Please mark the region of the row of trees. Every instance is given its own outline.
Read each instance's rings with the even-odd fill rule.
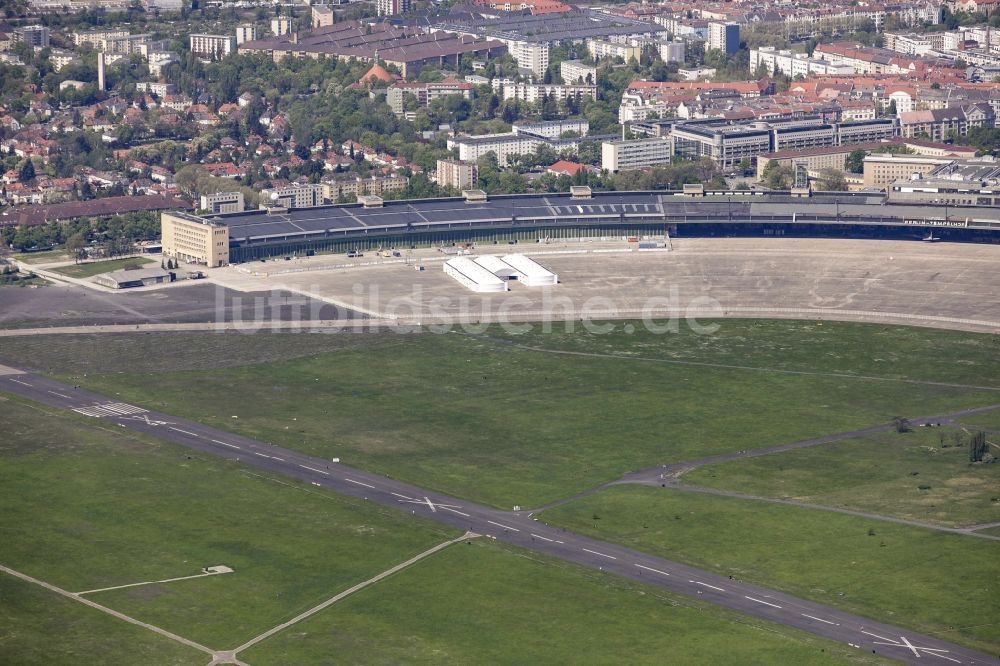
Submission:
[[[133,245],[136,241],[157,239],[160,234],[159,214],[154,212],[137,212],[92,220],[85,218],[68,222],[51,222],[41,225],[4,226],[0,231],[3,244],[19,251],[57,246],[70,243],[75,248],[94,243],[114,242],[111,251],[116,253],[123,244]]]

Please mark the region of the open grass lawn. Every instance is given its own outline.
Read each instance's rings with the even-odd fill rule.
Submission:
[[[153,666],[203,666],[208,660],[208,655],[142,628],[124,622],[35,585],[0,572],[0,663],[22,666],[44,666],[92,664],[131,666],[138,664]]]
[[[253,334],[229,333],[165,333],[27,336],[5,337],[0,345],[0,359],[20,367],[53,374],[72,375],[134,373],[161,373],[169,371],[214,370],[293,359],[325,353],[332,353],[370,345],[372,340],[364,334],[342,334],[270,333],[265,331]]]
[[[979,524],[1000,521],[1000,464],[969,464],[967,435],[957,428],[917,428],[905,434],[890,432],[828,445],[701,467],[683,475],[683,482],[764,496],[791,499],[955,526]],[[956,434],[963,438],[957,446],[952,436]]]
[[[988,440],[997,443],[990,449],[996,457],[1000,459],[1000,438],[996,435],[1000,435],[1000,410],[994,412],[961,418],[962,423],[973,427],[978,426],[993,433],[988,433]]]
[[[627,335],[623,329],[628,322],[614,322],[615,329],[607,335],[588,335],[578,326],[574,332],[566,332],[561,324],[553,324],[547,334],[539,324],[527,333],[504,334],[499,327],[492,327],[487,334],[519,344],[544,348],[695,363],[723,364],[801,372],[820,372],[944,382],[1000,387],[1000,335],[976,334],[927,328],[824,321],[730,319],[699,322],[718,325],[718,330],[709,336],[693,333],[685,321],[679,321],[679,333],[652,334],[641,322],[634,322],[635,332]]]
[[[277,635],[240,655],[244,660],[259,666],[293,664],[511,664],[807,664],[884,663],[848,646],[679,597],[650,586],[641,585],[483,540],[475,540],[471,545],[457,544]]]
[[[912,628],[995,654],[1000,648],[1000,542],[815,510],[651,487],[617,486],[541,514],[544,521],[661,556],[778,589],[866,616]]]
[[[992,535],[996,536],[1000,536],[1000,526],[995,526],[993,527],[985,528],[981,530],[978,530],[978,532]]]
[[[1000,402],[1000,392],[945,386],[819,374],[800,374],[541,353],[457,334],[385,335],[347,336],[337,352],[288,360],[203,371],[143,372],[141,363],[121,371],[123,359],[108,361],[117,371],[95,369],[86,375],[49,370],[74,382],[146,407],[183,415],[218,427],[390,475],[445,492],[502,506],[538,506],[621,476],[626,471],[728,451],[764,447],[885,422],[898,414],[913,416]],[[188,368],[199,355],[186,353],[185,338],[158,337],[161,352],[169,349]],[[765,347],[778,335],[785,346],[797,345],[795,327],[789,333],[761,333]],[[243,342],[242,336],[227,336],[231,357]],[[660,337],[657,344],[669,346],[678,338]],[[4,356],[18,356],[5,342]]]
[[[449,528],[300,484],[255,476],[240,465],[138,437],[47,408],[40,408],[12,399],[0,403],[4,431],[0,445],[0,561],[10,567],[73,592],[196,574],[205,566],[228,565],[236,573],[89,595],[93,600],[216,649],[231,648],[335,594],[459,533]]]
[[[72,259],[66,251],[61,249],[47,251],[23,253],[14,255],[16,260],[31,264],[42,264]]]
[[[139,256],[126,258],[92,262],[59,267],[51,269],[55,272],[71,277],[78,278],[85,278],[117,270],[123,269],[130,266],[141,266],[145,267],[156,262]]]

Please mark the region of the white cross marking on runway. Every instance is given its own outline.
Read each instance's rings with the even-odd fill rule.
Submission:
[[[429,507],[431,511],[436,513],[438,508],[453,509],[458,509],[462,507],[454,505],[448,505],[440,503],[435,503],[425,496],[423,499],[400,499],[399,502],[404,503],[409,503],[425,505]]]
[[[948,653],[949,651],[944,649],[919,646],[912,643],[905,637],[901,636],[899,641],[891,638],[886,638],[863,630],[861,632],[882,640],[877,641],[873,641],[874,644],[898,647],[908,649],[918,658],[924,656],[921,652],[957,663],[962,663],[961,661],[938,653]]]
[[[126,417],[132,420],[142,421],[151,426],[173,425],[173,422],[169,422],[158,420],[151,420],[148,415],[145,414],[141,415],[137,415]]]

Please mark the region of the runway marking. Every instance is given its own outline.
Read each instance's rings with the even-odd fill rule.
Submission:
[[[324,474],[328,474],[326,471],[300,464],[299,466],[302,468],[319,473]]]
[[[29,383],[19,380],[11,378],[10,381],[30,387],[33,387],[33,385]]]
[[[278,456],[272,456],[272,459],[274,459],[278,461],[285,462],[285,459],[277,457]]]
[[[635,564],[636,567],[656,573],[666,576],[670,576],[670,574],[666,572],[639,564]]]
[[[174,427],[173,426],[169,426],[168,425],[169,429],[191,436],[195,437],[199,437],[200,436],[195,433]]]
[[[376,488],[373,485],[345,477],[344,480],[355,484],[374,489]]]
[[[725,593],[725,589],[699,581],[689,580],[689,582],[702,586],[720,591]]]
[[[560,544],[564,544],[564,542],[539,535],[532,533],[530,533],[531,536],[540,539],[544,541],[556,543]]]
[[[272,456],[255,451],[252,452],[252,453],[257,456],[263,457],[265,458],[269,458]]]
[[[782,606],[748,596],[745,596],[746,599],[762,604],[781,609]]]
[[[615,560],[617,559],[617,557],[609,555],[596,551],[585,548],[582,548],[582,550],[596,555],[610,559]]]
[[[64,398],[65,399],[72,399],[71,397],[64,394],[49,390],[47,392],[53,395]]]
[[[470,517],[470,514],[463,512],[447,506],[438,505],[440,508],[465,517]]]
[[[818,621],[828,624],[836,626],[841,626],[837,623],[827,620],[806,614],[802,613],[801,616]]]
[[[521,531],[519,529],[502,524],[489,520],[487,520],[487,522],[496,526],[498,526],[507,530],[517,532]]]
[[[140,407],[118,402],[119,403],[109,403],[100,405],[101,408],[119,415],[126,415],[146,413],[148,411]]]
[[[390,494],[396,497],[409,500],[409,499],[413,499],[409,497],[395,492],[390,492]]]
[[[213,439],[211,441],[215,443],[236,449],[242,449],[239,446],[222,441]]]
[[[899,641],[889,638],[887,638],[862,630],[861,633],[881,639],[882,640],[872,642],[877,645],[884,645],[904,648],[910,650],[918,659],[922,656],[921,652],[957,663],[962,663],[960,660],[940,654],[942,652],[947,653],[949,650],[938,648],[932,648],[915,645],[908,640],[905,636],[901,636]]]

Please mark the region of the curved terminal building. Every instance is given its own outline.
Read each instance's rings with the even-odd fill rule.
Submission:
[[[186,213],[163,213],[164,254],[212,266],[284,255],[307,254],[319,251],[346,251],[382,247],[409,247],[467,242],[489,243],[530,242],[559,238],[645,236],[803,236],[847,238],[939,239],[949,241],[1000,242],[1000,209],[990,197],[969,196],[964,203],[896,203],[877,193],[838,193],[723,191],[705,191],[699,186],[687,186],[684,191],[614,192],[592,193],[588,187],[574,187],[572,193],[488,196],[472,190],[460,198],[387,201],[369,195],[362,203],[305,208],[281,208],[201,217]]]

